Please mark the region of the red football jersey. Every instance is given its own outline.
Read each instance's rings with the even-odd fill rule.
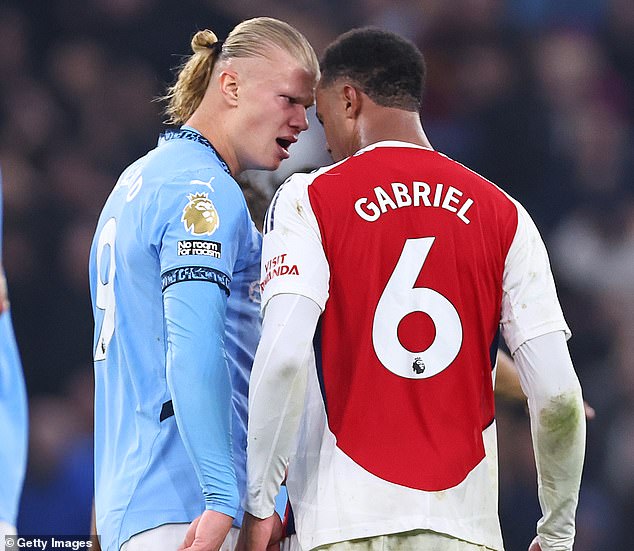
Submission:
[[[277,192],[265,220],[261,290],[263,306],[277,293],[296,293],[313,299],[323,310],[315,341],[315,375],[309,385],[297,452],[289,469],[288,488],[299,525],[310,528],[299,538],[309,547],[333,541],[420,528],[431,529],[493,548],[501,548],[497,510],[497,462],[495,448],[493,374],[500,330],[512,352],[527,339],[567,327],[559,306],[543,242],[525,210],[495,185],[439,152],[399,142],[380,142],[341,162],[309,175],[295,175]],[[385,504],[375,502],[379,491]]]
[[[365,469],[389,482],[424,490],[443,490],[459,483],[485,456],[481,433],[494,417],[492,370],[498,339],[504,262],[517,226],[517,209],[499,189],[461,165],[434,151],[400,147],[380,147],[356,156],[317,177],[309,188],[310,202],[318,222],[325,254],[330,268],[330,294],[321,323],[321,354],[316,361],[322,376],[328,423],[341,449]]]

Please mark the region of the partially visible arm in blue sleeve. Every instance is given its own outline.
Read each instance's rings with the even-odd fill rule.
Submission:
[[[213,283],[201,281],[187,281],[168,286],[163,295],[168,347],[167,354],[167,381],[171,394],[178,429],[198,476],[204,496],[206,509],[217,511],[235,518],[239,505],[239,496],[233,460],[231,432],[231,381],[226,360],[224,340],[227,297],[223,289]]]

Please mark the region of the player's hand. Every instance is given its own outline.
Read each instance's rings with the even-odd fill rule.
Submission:
[[[283,526],[280,518],[277,513],[273,513],[270,517],[264,519],[260,519],[246,512],[245,512],[243,521],[235,551],[279,551],[280,547],[280,542],[283,537]]]
[[[536,536],[529,546],[528,551],[542,551],[541,546],[539,542],[539,538],[540,537]]]
[[[218,551],[223,543],[232,525],[233,518],[220,512],[206,510],[203,514],[194,520],[189,527],[183,542],[179,547],[177,551]]]

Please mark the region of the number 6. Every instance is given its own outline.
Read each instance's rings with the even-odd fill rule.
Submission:
[[[460,317],[454,305],[445,297],[433,289],[413,287],[435,239],[434,236],[407,240],[392,274],[378,302],[374,317],[372,335],[374,350],[381,364],[396,375],[412,379],[428,378],[438,374],[451,364],[460,351],[463,335]],[[436,329],[436,335],[433,342],[426,350],[414,353],[406,349],[399,340],[397,333],[399,324],[406,315],[416,311],[425,312],[432,320]],[[421,359],[425,369],[412,369],[415,363],[420,365]]]

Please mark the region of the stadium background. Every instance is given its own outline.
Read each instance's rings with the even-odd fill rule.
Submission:
[[[597,418],[589,423],[587,457],[578,516],[577,551],[631,551],[634,541],[634,268],[634,147],[634,3],[629,0],[364,0],[232,1],[200,0],[3,0],[0,6],[0,155],[5,187],[5,263],[30,402],[30,456],[18,527],[27,534],[82,534],[88,530],[92,489],[92,325],[86,271],[88,251],[98,214],[121,169],[153,146],[161,127],[160,105],[151,102],[172,78],[171,70],[189,50],[189,39],[198,28],[212,28],[222,39],[240,19],[268,14],[292,22],[312,41],[319,55],[331,38],[352,27],[370,24],[396,31],[419,43],[427,59],[429,73],[422,120],[435,147],[485,175],[525,204],[536,220],[549,249],[564,311],[574,334],[569,346],[588,401],[596,408]],[[528,422],[523,406],[500,401],[498,414],[501,470],[500,508],[507,551],[525,551],[539,515]],[[248,174],[249,193],[258,223],[271,192],[291,169],[306,169],[327,161],[318,124],[291,150],[292,160],[274,175]]]

